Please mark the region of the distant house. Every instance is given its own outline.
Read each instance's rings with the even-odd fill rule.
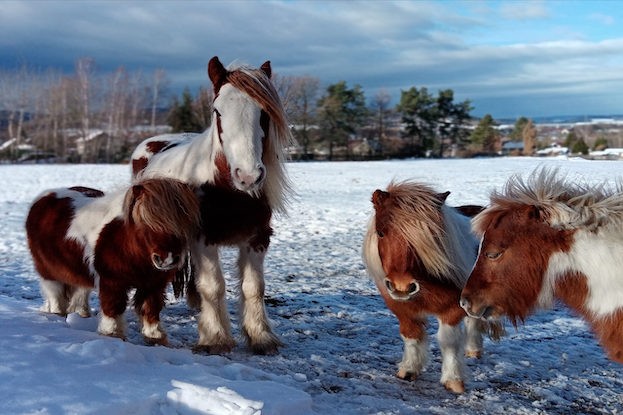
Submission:
[[[548,147],[544,149],[538,150],[536,153],[537,156],[545,157],[546,156],[550,156],[567,155],[568,153],[568,149],[567,147],[563,147],[557,144],[554,144],[550,147]]]
[[[504,143],[503,142],[501,151],[502,155],[513,155],[522,154],[524,149],[524,145],[523,141],[508,141]]]

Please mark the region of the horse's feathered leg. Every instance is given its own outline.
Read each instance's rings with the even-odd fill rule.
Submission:
[[[67,310],[68,314],[73,312],[78,313],[82,317],[90,317],[89,297],[92,289],[88,287],[72,287]]]
[[[48,313],[63,315],[67,315],[67,307],[68,303],[66,289],[67,291],[67,285],[61,282],[41,278],[40,283],[41,290],[44,298],[44,304],[41,308],[41,311]]]
[[[463,393],[465,389],[463,380],[464,376],[463,345],[464,334],[460,324],[452,325],[447,324],[439,320],[439,327],[437,335],[442,357],[442,368],[441,383],[450,391],[456,393]]]
[[[219,262],[218,246],[213,245],[200,246],[191,253],[194,259],[196,276],[196,286],[201,298],[201,309],[198,322],[199,338],[195,351],[205,350],[210,353],[226,353],[231,351],[236,344],[232,336],[226,301],[226,286]]]
[[[482,356],[483,344],[483,339],[482,335],[483,329],[482,325],[485,323],[477,319],[470,317],[465,317],[464,320],[466,332],[465,347],[465,356],[472,358],[479,358]]]
[[[255,354],[276,354],[282,343],[272,331],[269,323],[264,304],[264,291],[265,287],[263,271],[263,263],[266,252],[264,249],[253,249],[243,244],[240,248],[238,264],[239,270],[241,295],[240,300],[242,327],[243,332],[247,339],[249,346]]]

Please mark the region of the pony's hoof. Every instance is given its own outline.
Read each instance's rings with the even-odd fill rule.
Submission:
[[[468,358],[473,358],[480,359],[482,356],[482,351],[478,350],[471,350],[465,352],[465,356]]]
[[[144,337],[144,342],[149,346],[168,346],[168,339],[166,336],[158,338],[150,337]]]
[[[284,345],[275,335],[271,334],[272,335],[266,337],[265,341],[259,341],[257,342],[249,341],[249,347],[253,354],[260,355],[276,355],[279,351],[279,347],[283,347]]]
[[[444,383],[444,386],[447,390],[456,394],[461,394],[465,392],[465,388],[464,383],[462,380],[449,380]]]
[[[232,344],[207,345],[203,345],[197,344],[192,348],[192,352],[198,354],[222,355],[230,353],[233,349],[234,345]]]
[[[412,381],[416,379],[418,375],[416,373],[408,371],[404,369],[399,369],[395,376],[399,378],[406,381]]]

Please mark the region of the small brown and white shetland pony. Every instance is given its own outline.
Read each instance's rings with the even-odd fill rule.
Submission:
[[[488,332],[493,337],[500,335],[503,329],[499,323],[483,324],[476,319],[466,317],[459,305],[460,293],[475,259],[479,243],[470,230],[470,217],[463,213],[472,214],[482,209],[473,205],[456,208],[444,204],[449,192],[437,193],[427,185],[406,181],[389,184],[386,191],[376,190],[372,197],[375,213],[369,224],[363,246],[363,255],[366,268],[376,284],[388,308],[395,314],[399,321],[400,334],[404,342],[403,358],[399,365],[397,376],[403,379],[412,379],[419,375],[426,364],[428,353],[426,329],[426,320],[429,315],[435,315],[439,321],[438,340],[442,356],[441,383],[449,390],[456,393],[465,392],[463,354],[472,357],[480,357],[482,352],[482,332]],[[464,319],[466,328],[466,334],[460,325]]]
[[[78,187],[48,190],[35,200],[29,212],[26,222],[28,242],[35,266],[41,278],[41,287],[44,300],[43,311],[63,315],[75,312],[86,318],[90,315],[89,294],[97,286],[101,309],[98,332],[105,335],[125,338],[125,326],[123,315],[127,305],[129,291],[136,288],[133,303],[142,324],[142,333],[147,343],[167,344],[167,337],[160,325],[159,314],[164,305],[165,288],[182,264],[190,242],[199,228],[198,201],[194,189],[176,180],[148,179],[120,191],[104,195],[100,190]]]
[[[258,354],[276,354],[281,342],[271,329],[264,305],[265,287],[263,265],[272,232],[270,223],[273,211],[285,211],[286,196],[290,188],[283,163],[285,159],[285,147],[293,140],[279,96],[271,80],[271,65],[267,60],[258,70],[243,66],[224,67],[215,56],[208,63],[208,74],[214,89],[213,114],[211,126],[201,134],[162,135],[150,138],[139,144],[132,156],[133,178],[170,177],[199,187],[202,223],[201,235],[191,249],[191,257],[201,309],[198,321],[199,337],[196,349],[214,353],[229,352],[234,346],[225,296],[226,288],[219,258],[219,245],[237,246],[240,250],[238,258],[240,298],[241,328],[251,349]]]
[[[487,319],[507,315],[516,326],[518,320],[522,321],[537,308],[549,308],[556,297],[581,315],[591,326],[600,342],[612,360],[623,363],[623,183],[610,187],[605,184],[593,187],[583,184],[574,184],[560,177],[556,171],[542,169],[534,171],[526,181],[518,176],[511,177],[502,192],[492,192],[490,206],[473,219],[473,228],[482,238],[478,259],[461,296],[461,306],[473,317]]]

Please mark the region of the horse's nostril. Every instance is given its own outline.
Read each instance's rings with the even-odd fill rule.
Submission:
[[[152,261],[153,263],[158,265],[162,264],[162,259],[159,254],[153,253],[152,256]]]
[[[419,291],[419,285],[415,282],[413,282],[409,284],[408,289],[408,293],[410,294],[417,293],[415,292]]]
[[[386,279],[385,282],[386,287],[388,291],[392,292],[395,291],[395,288],[393,284],[390,280]]]
[[[460,300],[460,305],[463,309],[467,309],[469,306],[469,302],[465,297],[461,297]]]

